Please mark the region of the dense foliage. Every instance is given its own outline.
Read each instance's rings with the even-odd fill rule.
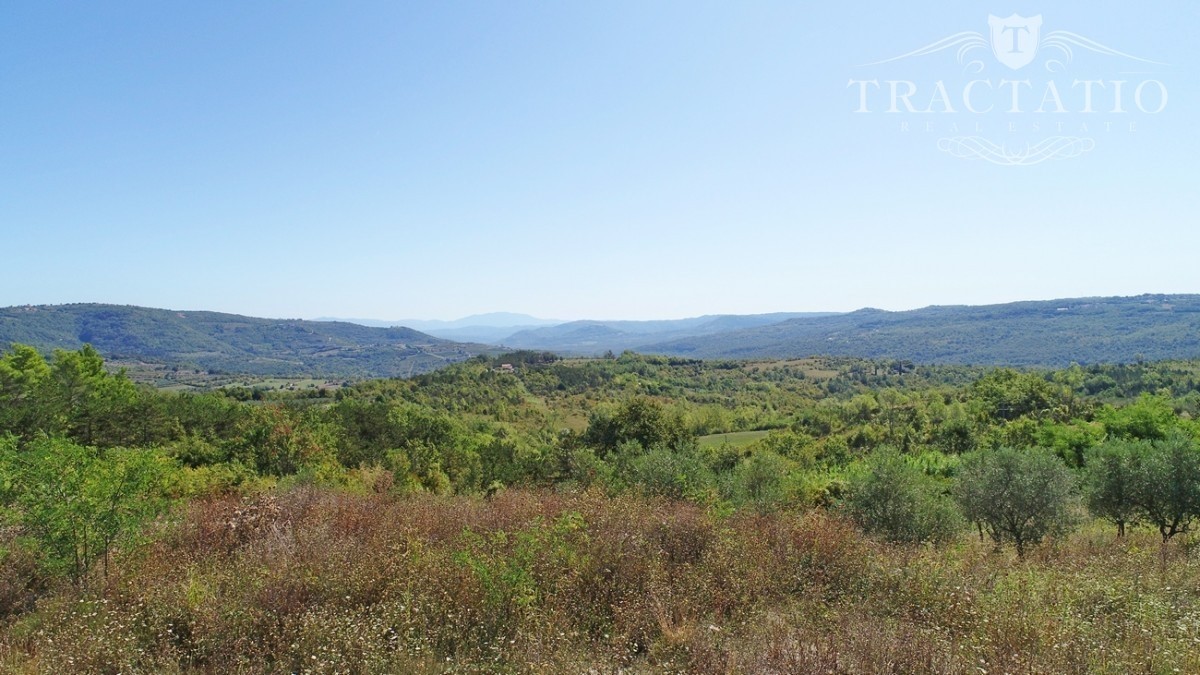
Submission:
[[[413,378],[365,381],[333,391],[163,393],[109,370],[92,347],[43,356],[19,344],[0,356],[0,616],[0,664],[34,670],[72,662],[78,671],[438,670],[444,662],[464,670],[610,669],[643,666],[672,670],[879,670],[971,670],[978,661],[1006,670],[1195,670],[1184,646],[1200,639],[1200,567],[1189,532],[1200,517],[1200,400],[1196,362],[1163,362],[1026,371],[831,358],[770,362],[709,362],[632,354],[572,361],[533,351],[476,359]],[[890,652],[865,650],[830,636],[871,626]],[[1159,576],[1151,589],[1127,576],[1146,565],[1147,536],[1158,543]],[[1011,602],[1045,622],[1014,636],[1011,632]],[[1121,539],[1101,544],[1102,531],[1089,517],[1117,524]],[[1129,615],[1157,641],[1132,641]],[[1094,652],[1095,643],[1119,645],[1120,655]],[[927,644],[917,654],[902,645],[919,637]],[[1023,640],[1008,657],[1000,640]]]

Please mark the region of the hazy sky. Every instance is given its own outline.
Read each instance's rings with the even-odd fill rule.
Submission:
[[[563,319],[677,317],[697,314],[883,308],[1153,292],[1200,292],[1198,2],[1004,2],[512,2],[482,3],[448,2],[5,2],[0,14],[0,304],[105,302],[283,317],[447,318],[500,309]],[[952,155],[980,150],[1027,162],[1039,151],[1077,155],[1019,167]],[[993,50],[1010,39],[1034,61],[1014,70]],[[1002,40],[992,40],[987,17],[1015,14],[1044,21],[1004,25]],[[946,49],[870,66],[963,33],[972,34]],[[1098,81],[1088,114],[1077,81]],[[872,80],[865,114],[855,80]],[[888,80],[904,95],[892,114]]]

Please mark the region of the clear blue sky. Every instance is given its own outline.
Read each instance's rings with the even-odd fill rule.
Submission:
[[[1199,95],[1200,3],[1189,0],[1143,3],[1087,0],[1044,2],[511,2],[7,2],[0,6],[0,304],[106,302],[284,317],[448,318],[503,309],[562,319],[679,317],[697,314],[883,308],[1153,292],[1200,292]],[[1030,78],[1035,109],[1045,80],[1158,80],[1170,93],[1162,113],[971,113],[886,114],[886,87],[870,113],[859,115],[851,79],[913,80],[923,107],[936,80],[944,80],[956,108],[968,78]],[[1051,74],[1039,61],[1015,72],[986,50],[974,50],[986,70],[970,76],[952,49],[866,67],[967,30],[989,35],[987,16],[1043,15],[1042,32],[1066,30],[1162,66],[1077,48],[1065,70]],[[1079,157],[1016,167],[953,157],[937,148],[951,121],[985,125],[984,136],[1018,148],[1040,139],[1030,125],[1053,117],[1088,124],[1094,147]],[[995,91],[985,103],[1009,103]]]

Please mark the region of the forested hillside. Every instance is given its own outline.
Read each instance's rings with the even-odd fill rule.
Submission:
[[[568,360],[537,351],[476,358],[413,378],[365,381],[339,389],[249,396],[239,388],[184,394],[158,392],[110,371],[92,347],[43,355],[18,345],[0,356],[0,667],[13,672],[801,672],[1198,672],[1200,666],[1200,560],[1193,530],[1200,518],[1200,361],[1077,366],[1041,371],[922,365],[902,360],[705,361],[636,355]]]
[[[905,360],[919,363],[1065,367],[1073,363],[1128,363],[1150,360],[1200,358],[1200,295],[1158,295],[1133,298],[1071,299],[972,307],[932,307],[902,313],[868,309],[844,314],[782,314],[710,316],[668,321],[580,321],[523,331],[499,340],[508,347],[593,355],[628,350],[705,359],[751,358],[782,359],[828,356]],[[183,312],[122,306],[81,304],[0,308],[0,344],[31,344],[46,353],[55,348],[76,349],[89,343],[121,365],[153,364],[218,373],[264,376],[360,379],[418,375],[483,353],[498,354],[502,348],[448,341],[406,328],[382,328],[332,321],[276,320],[207,312]]]
[[[0,346],[15,343],[32,345],[46,353],[53,349],[75,349],[90,343],[114,361],[142,361],[231,373],[258,375],[351,378],[406,376],[431,370],[485,351],[489,348],[450,342],[403,327],[375,328],[340,322],[265,319],[212,312],[177,311],[117,305],[74,304],[70,305],[9,307],[0,309]]]
[[[866,309],[836,316],[796,319],[741,331],[642,345],[641,351],[701,358],[789,358],[816,354],[905,359],[926,363],[1063,366],[1073,363],[1111,363],[1200,357],[1200,295],[1149,295],[1129,298],[1084,298],[978,306],[946,306],[899,312]]]

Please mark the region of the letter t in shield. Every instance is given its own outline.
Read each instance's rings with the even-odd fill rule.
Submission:
[[[998,61],[1002,64],[1014,70],[1020,69],[1032,62],[1035,57],[1040,40],[1040,29],[1042,25],[1042,16],[1024,17],[1014,14],[1006,19],[992,15],[988,16],[992,50]]]

